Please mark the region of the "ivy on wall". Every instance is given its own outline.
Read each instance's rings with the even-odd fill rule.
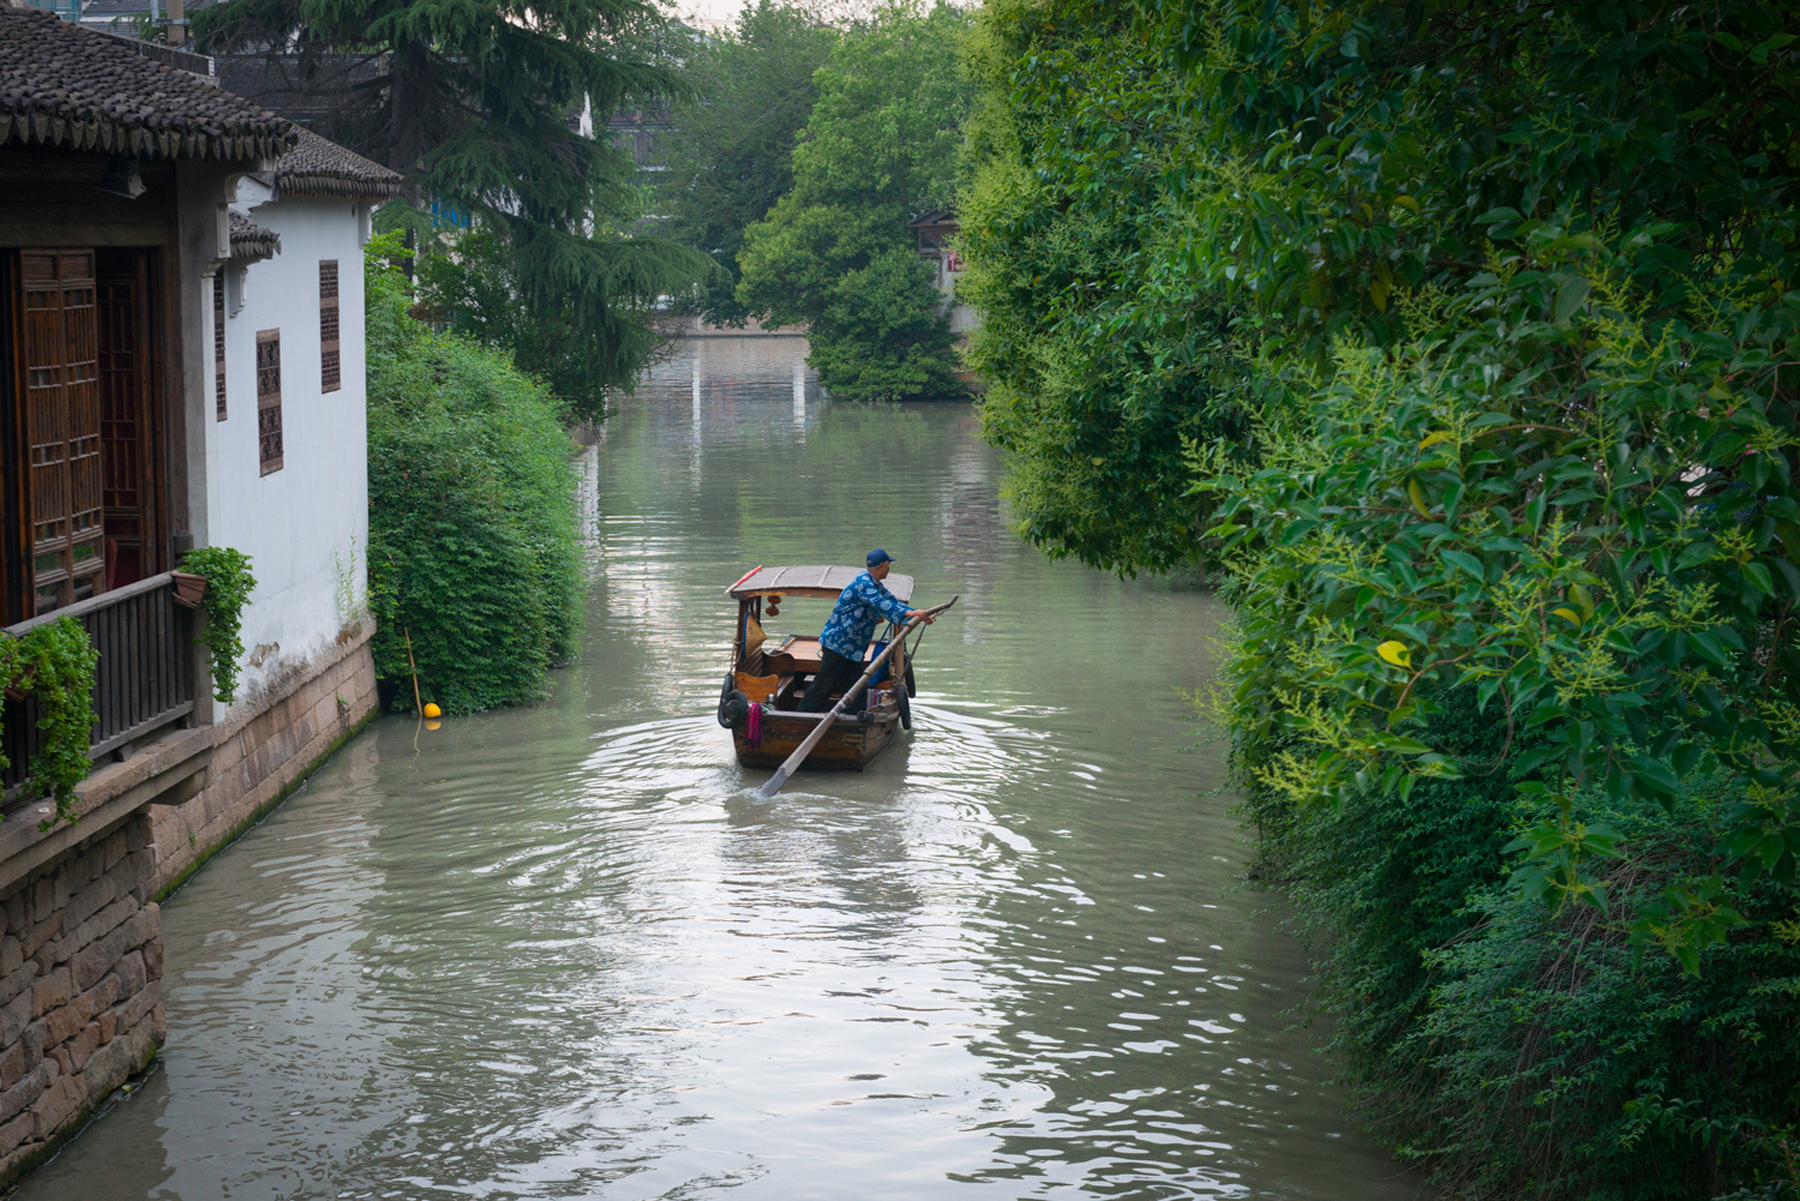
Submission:
[[[188,552],[183,559],[183,570],[205,577],[207,585],[202,604],[207,616],[206,628],[196,638],[208,650],[215,700],[230,704],[235,698],[244,647],[240,637],[242,610],[256,582],[250,568],[251,558],[242,552],[226,547],[204,547]]]
[[[17,636],[0,638],[0,685],[9,695],[34,697],[38,702],[40,746],[32,761],[25,794],[53,797],[57,812],[39,825],[46,832],[62,821],[74,821],[73,791],[88,776],[90,735],[94,719],[91,697],[98,654],[82,624],[67,616]],[[11,765],[0,751],[0,772]]]

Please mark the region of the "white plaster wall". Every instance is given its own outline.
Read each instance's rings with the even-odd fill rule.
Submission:
[[[206,299],[208,542],[250,554],[257,584],[244,614],[242,639],[248,653],[234,709],[245,705],[318,657],[361,617],[365,598],[368,507],[362,235],[367,213],[353,200],[293,196],[262,204],[260,194],[239,206],[256,223],[281,235],[281,251],[273,259],[251,264],[243,278],[242,308],[228,287],[226,329],[227,419],[216,421],[211,386],[211,292]],[[255,369],[256,333],[280,329],[284,467],[264,477],[260,470]],[[340,389],[321,391],[319,262],[335,258],[339,267]]]
[[[970,305],[960,302],[956,294],[956,283],[962,274],[961,270],[951,271],[949,256],[940,252],[936,259],[937,286],[944,297],[949,314],[951,333],[959,335],[969,333],[980,326],[980,317]]]

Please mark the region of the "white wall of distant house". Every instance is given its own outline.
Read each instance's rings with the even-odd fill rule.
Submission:
[[[272,259],[249,265],[242,278],[241,308],[230,268],[226,319],[227,417],[218,422],[208,388],[208,541],[249,553],[257,583],[244,615],[242,639],[248,653],[237,704],[252,703],[263,689],[332,648],[366,602],[368,505],[362,243],[367,201],[292,196],[257,205],[255,196],[236,206],[257,224],[280,235],[280,252]],[[280,329],[284,466],[264,476],[260,467],[256,357],[258,331]],[[322,391],[320,261],[333,259],[339,270],[340,388]],[[208,293],[207,314],[210,352],[211,297]]]
[[[980,317],[970,305],[960,302],[956,295],[956,284],[964,269],[959,250],[952,248],[943,248],[939,253],[937,260],[937,284],[948,308],[951,332],[960,336],[980,327]]]

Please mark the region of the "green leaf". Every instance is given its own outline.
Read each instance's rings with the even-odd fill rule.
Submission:
[[[1485,568],[1479,559],[1472,555],[1462,551],[1448,549],[1441,552],[1442,558],[1454,565],[1477,580],[1485,580]]]
[[[1537,770],[1560,755],[1566,748],[1552,744],[1530,748],[1516,756],[1510,766],[1510,773],[1515,779]]]
[[[1679,572],[1714,560],[1722,556],[1718,545],[1710,540],[1705,540],[1686,546],[1676,560],[1672,570]]]
[[[1679,793],[1681,786],[1680,780],[1662,761],[1643,755],[1635,755],[1630,757],[1629,761],[1639,780],[1650,785],[1655,791],[1670,794]]]
[[[1586,300],[1591,291],[1591,285],[1585,278],[1575,277],[1565,281],[1558,289],[1553,306],[1553,321],[1559,325],[1567,321]]]

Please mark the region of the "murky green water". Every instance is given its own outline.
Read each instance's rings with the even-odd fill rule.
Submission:
[[[1303,965],[1266,897],[1234,890],[1245,847],[1217,785],[1221,752],[1202,746],[1177,689],[1203,683],[1220,607],[1206,596],[1049,563],[1009,534],[996,493],[997,466],[968,407],[827,404],[801,366],[797,339],[702,341],[659,369],[588,458],[595,583],[586,651],[545,706],[448,722],[435,733],[387,718],[170,900],[164,911],[170,1042],[157,1075],[24,1185],[21,1199],[233,1198],[799,1198],[1248,1197],[1373,1201],[1416,1196],[1416,1185],[1354,1130],[1309,1031],[1292,1027]],[[851,561],[879,543],[919,578],[918,602],[964,597],[921,648],[917,729],[862,775],[802,776],[772,803],[758,803],[712,716],[733,613],[723,588],[757,563]],[[794,602],[769,626],[815,633],[824,610]]]

